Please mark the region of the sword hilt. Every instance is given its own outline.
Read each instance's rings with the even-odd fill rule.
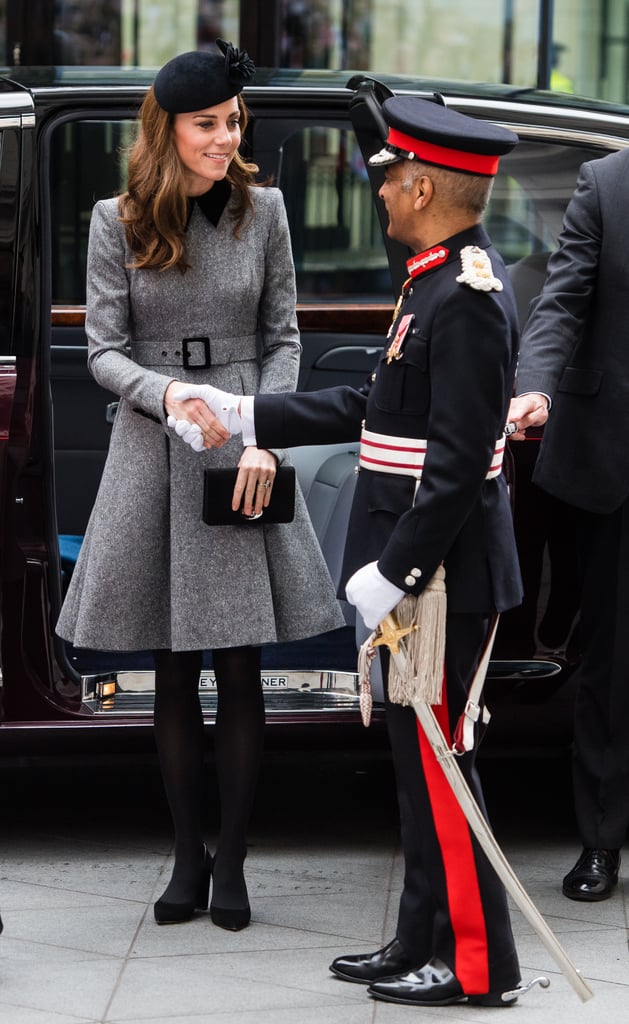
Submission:
[[[410,625],[406,627],[400,627],[393,614],[389,613],[383,619],[377,628],[377,634],[373,641],[373,647],[385,645],[395,654],[399,653],[400,649],[400,641],[419,628],[415,625]]]

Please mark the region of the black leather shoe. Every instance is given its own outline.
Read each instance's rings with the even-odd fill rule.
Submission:
[[[441,1006],[466,1002],[476,1005],[487,1006],[507,1006],[517,1002],[517,996],[510,995],[504,1000],[501,992],[470,995],[465,994],[459,981],[448,967],[439,959],[435,957],[418,970],[376,982],[368,987],[368,993],[378,999],[389,1002],[420,1006]]]
[[[618,874],[620,863],[620,850],[613,850],[585,848],[575,865],[563,880],[562,890],[564,895],[571,899],[581,901],[600,901],[610,897],[612,889],[618,882]]]
[[[370,954],[352,955],[336,958],[329,968],[336,976],[346,981],[363,984],[369,984],[380,979],[398,975],[412,968],[413,964],[407,958],[399,941],[395,937],[386,947]]]

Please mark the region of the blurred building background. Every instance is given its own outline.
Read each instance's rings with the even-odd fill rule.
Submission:
[[[6,66],[55,64],[157,66],[181,51],[209,46],[218,35],[246,48],[260,66],[360,70],[478,81],[505,82],[524,88],[537,85],[618,102],[629,102],[629,0],[473,0],[318,0],[0,0],[0,48]]]

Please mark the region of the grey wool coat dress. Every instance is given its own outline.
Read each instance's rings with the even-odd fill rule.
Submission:
[[[291,640],[314,635],[345,625],[302,495],[297,493],[294,522],[280,525],[207,526],[202,520],[203,475],[206,466],[236,466],[243,450],[239,434],[220,449],[196,453],[167,427],[163,399],[170,380],[210,384],[237,394],[293,390],[297,380],[300,346],[295,310],[295,283],[286,213],[279,189],[251,188],[255,215],[249,218],[234,239],[230,197],[216,227],[194,202],[186,234],[187,272],[129,269],[133,260],[119,216],[117,198],[98,202],[93,211],[88,249],[87,302],[88,367],[99,384],[121,396],[100,487],[57,626],[58,634],[76,646],[104,650],[197,650]],[[211,364],[204,368],[183,367],[183,339],[209,338],[209,361],[201,342],[186,345],[189,361]]]

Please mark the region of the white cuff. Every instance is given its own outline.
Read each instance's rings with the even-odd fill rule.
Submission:
[[[257,442],[255,429],[254,408],[254,396],[249,395],[241,397],[240,404],[240,417],[242,426],[243,442],[243,447],[257,447]]]

